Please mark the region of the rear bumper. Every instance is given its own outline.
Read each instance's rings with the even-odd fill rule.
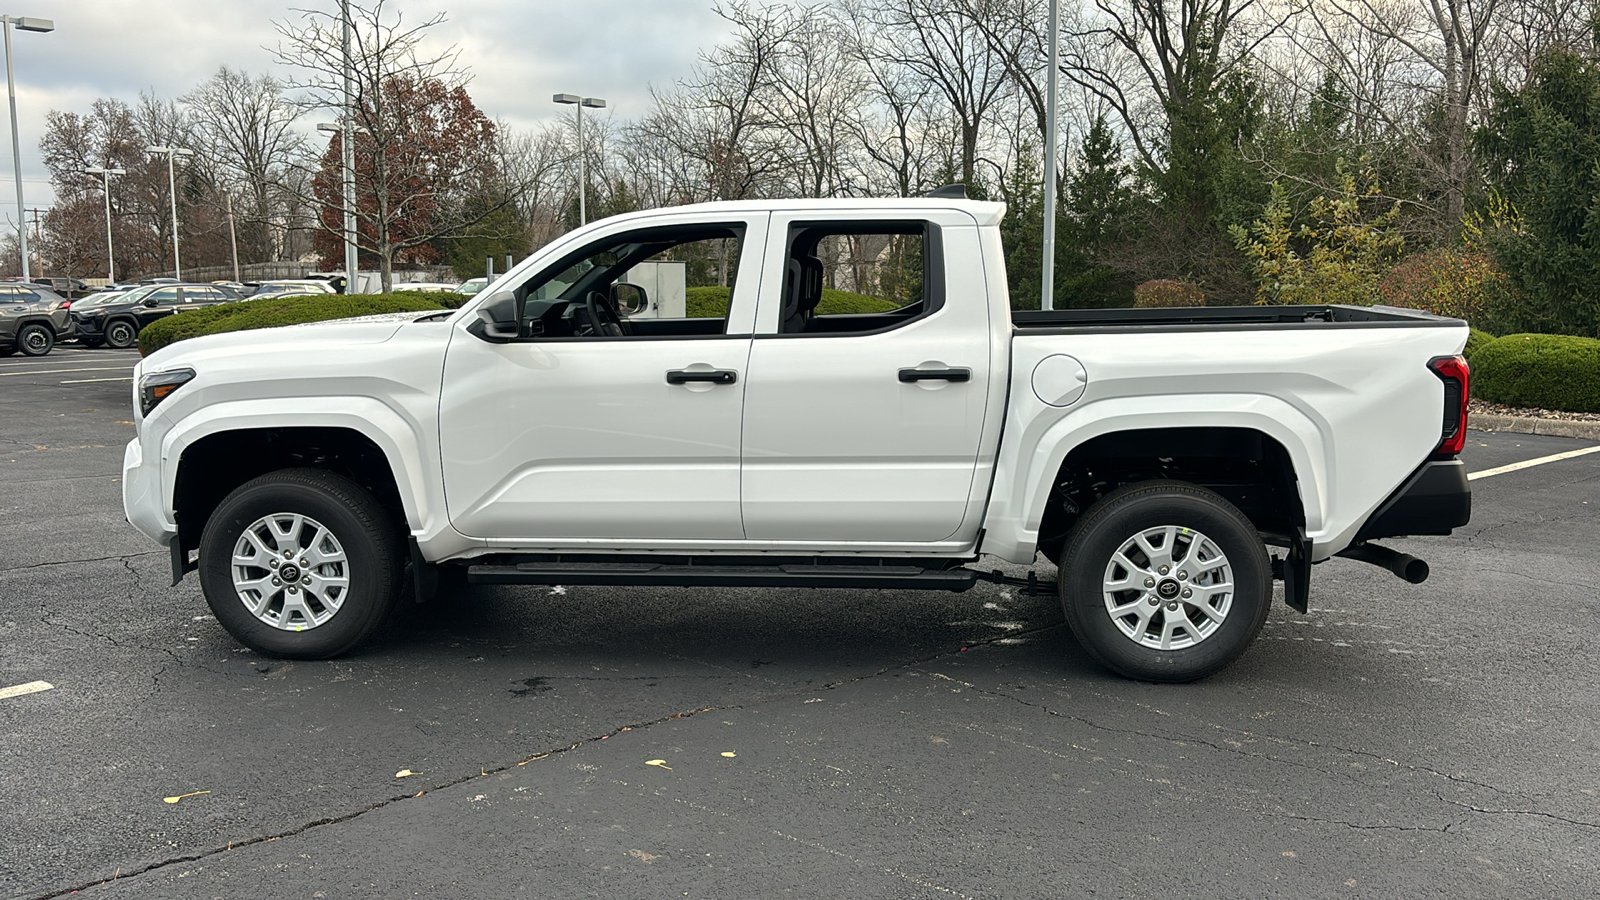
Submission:
[[[1421,535],[1446,535],[1469,522],[1471,511],[1471,492],[1464,465],[1460,459],[1426,461],[1369,517],[1352,543],[1387,537]]]

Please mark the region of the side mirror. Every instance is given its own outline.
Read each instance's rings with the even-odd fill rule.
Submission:
[[[158,301],[152,298],[144,300],[142,304],[144,308],[154,308],[158,306]]]
[[[516,295],[510,291],[498,291],[476,310],[478,319],[474,324],[473,332],[478,336],[492,342],[506,342],[518,338],[518,305]]]
[[[614,307],[621,315],[630,316],[643,312],[649,308],[649,301],[647,293],[643,287],[627,283],[616,283],[611,286],[610,293],[610,298]]]

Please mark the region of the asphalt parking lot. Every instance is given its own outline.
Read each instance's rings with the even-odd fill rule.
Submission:
[[[44,359],[0,359],[0,895],[11,897],[585,896],[626,897],[1591,897],[1600,895],[1600,575],[1600,452],[1477,478],[1473,523],[1453,536],[1393,542],[1432,563],[1433,579],[1415,588],[1373,567],[1338,559],[1316,568],[1310,616],[1277,607],[1255,647],[1234,667],[1198,685],[1156,686],[1118,680],[1090,664],[1068,636],[1056,601],[988,584],[961,596],[894,592],[480,587],[444,603],[409,609],[349,659],[316,663],[271,661],[239,648],[209,615],[194,578],[171,588],[167,556],[123,523],[118,479],[122,447],[131,434],[130,353],[62,347]],[[1464,458],[1479,473],[1593,445],[1573,439],[1473,432]],[[9,694],[6,689],[43,681],[51,689]]]

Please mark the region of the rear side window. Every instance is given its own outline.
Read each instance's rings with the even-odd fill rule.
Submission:
[[[939,226],[922,219],[860,222],[798,222],[791,225],[788,235],[778,335],[819,336],[871,333],[897,327],[931,314],[942,306],[944,276]]]

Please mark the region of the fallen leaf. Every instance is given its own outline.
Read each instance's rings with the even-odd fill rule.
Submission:
[[[723,751],[720,755],[726,758],[732,758],[736,757],[736,753],[732,751]]]
[[[645,765],[671,770],[671,767],[666,765],[664,759],[655,759],[653,760],[646,761]]]
[[[165,803],[170,804],[176,804],[185,798],[211,793],[209,790],[202,790],[175,796],[171,796],[163,798]]]
[[[636,849],[632,849],[628,851],[628,855],[645,863],[650,863],[660,858],[660,855],[652,854]]]
[[[409,769],[403,769],[397,772],[396,772],[394,777],[398,779],[420,774],[419,772],[415,772]]]

